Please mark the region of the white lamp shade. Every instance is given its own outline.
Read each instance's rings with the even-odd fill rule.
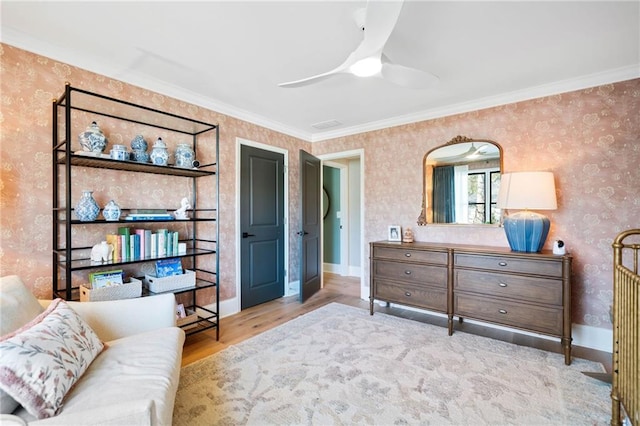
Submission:
[[[514,172],[502,174],[500,184],[500,188],[497,203],[497,207],[503,209],[530,210],[553,210],[557,209],[557,202],[553,172]]]

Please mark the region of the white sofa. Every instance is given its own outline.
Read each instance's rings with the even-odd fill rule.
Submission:
[[[175,298],[173,294],[164,294],[150,297],[104,302],[66,302],[68,308],[77,313],[104,344],[104,348],[93,358],[88,367],[66,394],[56,414],[48,418],[38,419],[21,406],[7,413],[8,409],[15,400],[6,393],[2,394],[0,424],[59,425],[170,425],[180,373],[182,351],[185,335],[183,330],[175,326]],[[51,301],[38,301],[17,276],[0,277],[0,336],[15,335],[41,317]],[[4,369],[7,358],[6,353],[0,353],[0,367]],[[58,302],[51,305],[62,305]]]

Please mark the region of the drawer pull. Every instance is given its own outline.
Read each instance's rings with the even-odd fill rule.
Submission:
[[[407,291],[406,293],[405,291],[405,296],[410,297],[411,297],[411,293]]]
[[[404,274],[405,273],[407,275],[411,275],[412,272],[409,270],[405,270]]]
[[[507,311],[504,309],[499,309],[499,313],[502,314],[507,314]]]
[[[411,257],[411,253],[405,253],[405,257]]]
[[[502,282],[499,282],[499,286],[502,287],[507,287],[507,284]]]
[[[507,266],[507,262],[502,261],[497,264],[500,266]]]

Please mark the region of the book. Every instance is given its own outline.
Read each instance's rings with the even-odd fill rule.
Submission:
[[[113,249],[113,261],[119,261],[122,259],[121,254],[121,239],[119,235],[115,234],[108,234],[107,233],[106,238],[107,243],[112,245]]]
[[[164,215],[168,214],[167,210],[165,209],[132,209],[130,210],[129,211],[129,215],[156,215],[160,214]]]
[[[167,214],[162,215],[127,215],[124,220],[131,221],[141,221],[164,220],[174,220],[174,216]]]
[[[90,283],[92,289],[96,289],[114,286],[123,284],[123,270],[118,270],[99,272],[91,273],[89,276]]]
[[[170,258],[166,259],[163,259],[156,261],[156,277],[159,278],[177,275],[183,275],[183,270],[181,260],[178,258]]]
[[[121,258],[124,260],[128,260],[132,258],[130,252],[130,229],[127,227],[118,227],[118,234],[122,236],[122,254]]]

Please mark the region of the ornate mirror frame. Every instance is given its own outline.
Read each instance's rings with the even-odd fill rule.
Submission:
[[[453,145],[467,143],[487,143],[497,147],[499,154],[499,163],[500,173],[504,173],[503,164],[503,151],[501,146],[496,141],[485,139],[470,138],[465,136],[458,135],[443,145],[438,146],[428,151],[423,158],[423,184],[421,212],[416,223],[420,226],[424,226],[429,224],[433,224],[433,214],[432,210],[428,204],[428,200],[430,200],[433,192],[433,187],[432,166],[427,164],[428,157],[437,150],[443,148]],[[437,225],[494,226],[498,226],[493,224],[486,224],[438,223]]]

